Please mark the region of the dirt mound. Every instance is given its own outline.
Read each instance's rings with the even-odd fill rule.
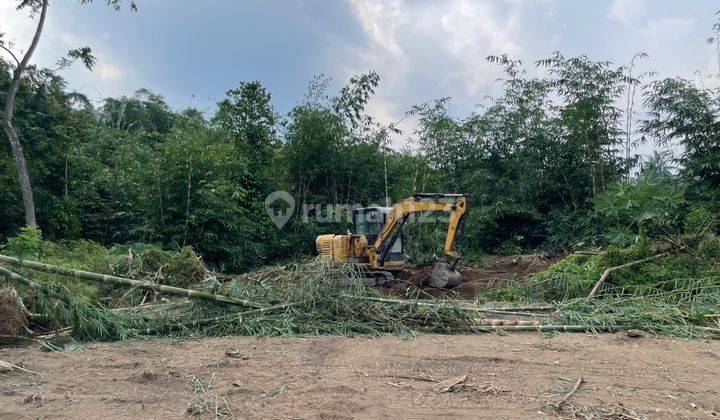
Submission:
[[[465,299],[474,299],[479,290],[491,290],[504,287],[509,280],[520,279],[545,270],[550,265],[560,260],[563,256],[539,253],[535,254],[508,256],[490,256],[487,261],[480,265],[473,265],[458,268],[462,275],[463,283],[450,291],[425,288],[425,292],[436,297],[451,295]],[[432,273],[432,266],[413,270],[410,275],[394,285],[387,293],[393,296],[404,296],[410,286],[423,287]]]
[[[562,259],[564,256],[540,253],[533,254],[510,256],[493,256],[485,264],[461,269],[464,283],[452,290],[462,297],[468,299],[474,299],[479,290],[492,290],[502,288],[511,280],[522,279],[545,270],[552,264]]]
[[[562,259],[561,255],[538,253],[509,256],[489,256],[483,264],[464,266],[458,268],[462,276],[462,284],[452,290],[427,287],[427,283],[433,271],[433,267],[427,267],[405,270],[395,274],[397,281],[390,286],[381,288],[382,293],[395,297],[426,297],[430,296],[452,298],[475,299],[478,290],[492,290],[504,287],[509,280],[518,279],[543,271],[550,265]],[[289,266],[278,265],[265,267],[240,275],[229,275],[215,274],[220,281],[227,284],[232,280],[241,282],[258,281],[273,283],[286,279],[299,283],[305,281],[303,273],[289,271]],[[418,288],[424,290],[418,293]]]
[[[22,302],[14,288],[6,287],[0,290],[0,335],[4,335],[15,336],[20,334],[27,322],[23,309]],[[0,343],[6,343],[10,340],[0,338]]]
[[[508,256],[496,256],[490,257],[488,261],[481,265],[469,266],[463,271],[464,277],[467,281],[480,280],[490,278],[505,279],[525,276],[543,271],[550,265],[562,259],[562,256],[542,253],[534,254]]]

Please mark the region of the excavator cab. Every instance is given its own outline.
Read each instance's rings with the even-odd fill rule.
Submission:
[[[378,235],[379,235],[391,214],[393,208],[389,207],[374,207],[366,207],[353,210],[354,235],[364,235],[368,243],[374,243]],[[405,259],[402,243],[402,231],[395,240],[389,252],[387,261],[404,261]]]
[[[353,210],[353,219],[356,235],[365,235],[368,240],[368,242],[373,243],[382,229],[391,210],[391,208],[385,207],[366,207]]]

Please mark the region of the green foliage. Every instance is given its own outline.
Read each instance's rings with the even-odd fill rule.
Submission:
[[[693,208],[689,211],[684,221],[684,232],[691,235],[696,234],[701,234],[704,229],[707,232],[716,232],[720,220],[704,206],[700,205]]]
[[[651,242],[644,240],[630,247],[610,246],[600,255],[587,255],[573,254],[552,265],[545,271],[532,276],[529,281],[521,280],[511,282],[507,289],[495,293],[494,297],[501,296],[504,300],[539,301],[562,301],[586,297],[606,269],[618,266],[654,255]],[[720,268],[704,257],[685,253],[678,253],[669,255],[657,260],[614,271],[605,281],[602,292],[608,295],[632,295],[650,290],[659,291],[672,291],[676,281],[694,281],[693,279],[717,278],[720,274]],[[709,244],[707,250],[714,249]]]
[[[329,92],[330,79],[320,76],[312,81],[305,96],[288,114],[281,117],[273,106],[271,93],[258,81],[246,81],[227,91],[210,117],[194,109],[172,110],[162,96],[143,88],[128,97],[106,98],[96,108],[88,98],[68,91],[63,80],[51,71],[42,70],[44,83],[28,76],[20,84],[14,122],[24,144],[36,201],[38,221],[46,238],[58,240],[88,239],[104,245],[149,242],[169,251],[191,246],[213,270],[243,271],[269,262],[312,251],[316,234],[347,231],[347,220],[326,222],[312,208],[307,212],[310,222],[302,220],[304,204],[370,205],[396,202],[417,191],[459,192],[471,195],[471,203],[460,245],[465,256],[490,252],[512,254],[535,249],[562,250],[605,244],[628,245],[669,232],[697,225],[701,207],[713,214],[720,210],[718,97],[716,92],[698,88],[686,80],[670,79],[646,84],[640,135],[667,145],[680,145],[678,158],[659,152],[640,163],[640,173],[633,175],[637,159],[624,153],[633,135],[626,123],[633,110],[620,110],[617,105],[632,89],[643,88],[641,80],[631,78],[629,69],[583,57],[566,57],[557,53],[535,64],[547,69],[545,77],[529,77],[521,63],[506,56],[489,57],[503,72],[500,94],[477,107],[471,115],[457,116],[448,97],[411,107],[407,115],[418,120],[417,132],[402,133],[396,124],[380,125],[365,110],[381,81],[374,71],[354,76],[335,92]],[[0,239],[15,236],[23,222],[23,210],[8,142],[0,142]],[[273,225],[264,209],[264,198],[277,189],[290,192],[296,201],[293,218],[280,230]],[[422,266],[437,257],[441,234],[427,230],[421,242],[405,241],[412,261]],[[12,65],[0,60],[0,102],[11,79]],[[397,136],[406,134],[417,140],[416,147],[400,150],[389,147]],[[92,63],[90,51],[78,49],[68,57]]]
[[[571,255],[571,256],[551,266],[545,271],[533,277],[526,287],[519,286],[520,289],[527,289],[520,295],[526,299],[530,297],[547,301],[564,300],[586,295],[600,276],[606,267],[598,257],[588,257],[580,255]]]
[[[182,328],[176,334],[198,333],[212,335],[240,334],[247,335],[289,335],[322,334],[345,335],[391,333],[406,335],[422,331],[439,331],[467,330],[472,322],[472,312],[462,310],[453,302],[439,302],[427,306],[396,304],[374,301],[383,296],[379,291],[362,287],[360,275],[353,266],[322,261],[312,262],[294,265],[283,271],[274,282],[233,282],[226,287],[231,296],[272,304],[283,303],[294,305],[268,314],[247,314],[241,318],[232,312],[215,307],[197,306],[194,311],[171,321],[176,324],[211,317],[218,317],[206,326]],[[167,325],[161,331],[167,332],[173,330]]]
[[[714,313],[714,309],[720,302],[718,298],[720,285],[717,280],[711,283],[701,280],[695,283],[689,283],[671,292],[648,293],[634,297],[607,297],[603,299],[578,299],[563,303],[554,319],[559,323],[594,326],[620,326],[645,330],[651,332],[689,338],[706,335],[694,326],[704,326],[707,322],[705,315]]]
[[[41,284],[36,288],[20,287],[28,308],[41,315],[39,322],[50,328],[74,327],[76,338],[102,340],[123,339],[148,332],[175,335],[224,335],[228,334],[273,335],[336,334],[344,335],[391,333],[406,335],[421,332],[453,332],[471,330],[476,314],[463,309],[451,301],[428,301],[424,303],[385,301],[380,291],[362,287],[361,275],[353,265],[317,260],[278,267],[269,275],[230,281],[220,285],[218,292],[237,298],[246,299],[274,309],[262,312],[246,310],[238,313],[238,308],[198,301],[171,316],[162,312],[152,319],[131,313],[116,313],[106,308],[105,303],[117,304],[134,291],[110,288],[103,290],[101,300],[97,289],[92,293],[83,289],[90,286],[75,280],[64,284],[57,276],[30,272],[22,274]],[[508,287],[482,298],[521,301],[552,301],[558,309],[552,316],[552,323],[602,327],[615,325],[684,337],[694,337],[704,333],[696,327],[706,326],[720,301],[720,266],[704,256],[706,249],[720,250],[720,240],[713,236],[712,248],[700,246],[698,254],[680,253],[613,273],[597,298],[590,300],[585,297],[604,269],[651,255],[653,245],[646,240],[630,248],[611,247],[599,255],[571,255],[528,280],[518,279],[509,283]],[[126,270],[134,277],[157,281],[177,281],[182,278],[188,284],[203,278],[205,271],[194,252],[188,246],[174,254],[149,245],[117,246],[109,250],[84,240],[58,244],[42,240],[40,250],[43,260],[50,260],[65,267],[84,268],[95,265],[99,268]],[[143,295],[133,297],[135,306]],[[158,278],[159,273],[167,273],[166,278]]]
[[[720,237],[714,234],[710,234],[705,236],[698,246],[698,251],[701,256],[717,264],[720,260]]]
[[[637,178],[627,181],[619,181],[612,185],[604,192],[591,199],[594,209],[607,229],[604,236],[607,243],[626,246],[637,242],[647,235],[658,235],[666,232],[679,223],[685,203],[685,188],[678,180],[673,178],[663,160],[663,155],[654,154],[643,163],[643,170]]]
[[[609,223],[613,221],[617,224],[636,227],[640,229],[654,223],[666,223],[671,221],[677,210],[684,202],[682,188],[642,177],[633,182],[622,181],[612,186],[604,193],[595,197],[593,201],[595,208]]]
[[[165,271],[169,280],[168,283],[175,286],[187,288],[191,285],[199,283],[205,279],[206,271],[198,257],[191,247],[185,246],[179,252],[171,257],[167,263]]]
[[[653,255],[651,243],[646,241],[631,247],[610,247],[600,255],[587,255],[573,254],[550,266],[546,271],[533,275],[531,279],[511,281],[506,287],[480,296],[484,300],[500,300],[534,302],[553,302],[557,310],[553,315],[551,323],[563,325],[581,325],[590,327],[619,326],[626,328],[636,328],[651,332],[688,338],[707,335],[701,328],[711,326],[711,318],[706,317],[715,313],[720,301],[720,266],[707,256],[708,249],[718,253],[720,241],[714,236],[705,246],[701,245],[697,253],[677,253],[630,267],[617,270],[607,277],[599,295],[593,298],[586,297],[606,269]]]
[[[626,176],[632,160],[617,157],[622,144],[621,113],[615,105],[627,85],[624,69],[612,69],[608,63],[594,62],[585,57],[569,58],[556,54],[537,64],[549,67],[550,77],[541,79],[527,77],[521,63],[505,56],[488,58],[503,69],[506,78],[502,80],[504,92],[485,107],[465,119],[452,118],[448,110],[448,100],[444,99],[414,107],[411,112],[420,118],[419,140],[422,152],[442,179],[433,189],[469,193],[473,198],[466,232],[472,243],[470,247],[513,253],[523,249],[540,247],[558,248],[577,244],[583,238],[594,234],[588,199],[602,192],[609,184]]]
[[[18,257],[27,259],[37,257],[41,251],[42,243],[42,234],[39,229],[31,227],[24,227],[20,229],[20,233],[15,237],[8,239],[8,251]]]
[[[70,326],[74,327],[74,336],[81,339],[96,340],[107,340],[126,339],[131,336],[131,329],[143,325],[143,319],[137,316],[121,316],[98,304],[86,302],[78,293],[72,292],[65,286],[55,283],[47,283],[34,290],[34,305],[31,311],[41,314],[44,320],[51,327],[58,329]]]
[[[444,258],[444,243],[447,232],[447,223],[425,223],[421,221],[406,223],[403,229],[403,248],[409,262],[413,265],[419,267],[426,267],[431,265]]]
[[[718,200],[720,188],[720,161],[717,157],[720,153],[720,123],[718,116],[720,101],[717,91],[696,87],[694,83],[681,78],[669,78],[651,83],[646,98],[646,106],[648,110],[648,118],[643,121],[641,129],[643,134],[666,146],[680,146],[681,154],[678,161],[682,166],[681,173],[691,187],[691,192],[696,199]]]
[[[498,253],[501,255],[514,255],[522,253],[523,249],[523,243],[525,242],[525,238],[521,235],[515,235],[513,238],[502,243],[498,249]]]
[[[156,273],[164,267],[171,261],[172,257],[170,253],[161,249],[155,248],[150,248],[141,255],[142,269],[147,271]]]

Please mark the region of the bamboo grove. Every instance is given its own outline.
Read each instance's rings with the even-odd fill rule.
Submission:
[[[285,115],[274,108],[271,94],[260,82],[246,81],[229,90],[211,115],[192,109],[173,110],[158,93],[142,88],[129,97],[105,98],[100,105],[69,89],[60,74],[34,68],[19,86],[14,122],[25,148],[42,236],[51,240],[90,240],[106,246],[147,242],[172,251],[191,245],[215,271],[240,271],[311,251],[316,234],[346,229],[345,222],[321,223],[301,220],[303,204],[385,203],[422,191],[462,192],[470,195],[473,205],[460,246],[468,258],[485,253],[514,253],[532,250],[562,250],[611,244],[629,245],[644,237],[684,233],[687,224],[718,211],[720,188],[720,129],[718,92],[680,78],[631,77],[631,67],[558,54],[528,65],[504,56],[487,57],[502,70],[501,95],[481,103],[471,115],[457,116],[449,111],[453,99],[445,98],[409,107],[407,117],[417,121],[417,129],[403,131],[402,125],[382,125],[372,118],[364,108],[383,81],[374,71],[355,76],[335,92],[330,79],[320,76],[310,81],[306,95]],[[0,141],[0,240],[17,235],[23,225],[23,209],[8,141]],[[293,219],[281,229],[275,228],[262,206],[266,195],[277,190],[289,191],[297,200]],[[0,62],[0,102],[7,91],[13,68],[10,62]],[[632,154],[638,144],[655,151],[643,157]],[[408,147],[398,150],[391,138],[408,138]],[[433,235],[424,227],[409,227],[410,234]],[[413,250],[417,261],[433,249]],[[533,66],[542,67],[544,77],[531,76]]]

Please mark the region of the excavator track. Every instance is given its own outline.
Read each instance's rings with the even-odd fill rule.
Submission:
[[[392,272],[381,270],[363,270],[363,275],[362,282],[364,286],[369,287],[389,286],[395,283],[396,279]]]

